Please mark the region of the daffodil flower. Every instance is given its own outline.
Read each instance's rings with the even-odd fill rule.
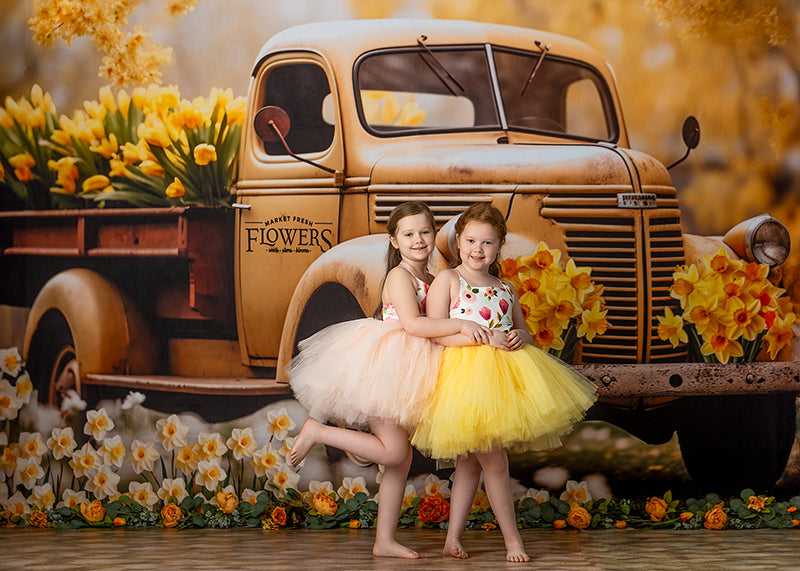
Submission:
[[[658,333],[658,337],[662,340],[669,340],[674,348],[679,344],[688,342],[688,335],[684,329],[683,324],[683,318],[679,315],[674,315],[671,307],[665,308],[665,317],[658,316],[659,325],[657,329]]]

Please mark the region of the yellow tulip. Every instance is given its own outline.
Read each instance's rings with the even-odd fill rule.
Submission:
[[[194,148],[193,155],[196,164],[201,166],[206,165],[217,160],[217,155],[215,147],[213,145],[202,143],[204,144],[199,144]]]
[[[117,95],[117,102],[119,110],[123,117],[127,117],[129,112],[129,108],[131,103],[131,98],[125,90],[121,89]]]
[[[166,189],[166,196],[170,198],[175,198],[182,197],[185,193],[185,189],[183,184],[176,176],[173,181]]]
[[[114,113],[117,109],[116,101],[111,91],[110,87],[106,86],[102,86],[99,91],[99,98],[101,103],[105,108],[109,112]]]
[[[226,122],[228,126],[235,124],[243,124],[246,114],[247,99],[243,97],[237,97],[226,106],[225,110],[227,115]]]
[[[107,108],[100,103],[96,101],[91,100],[86,100],[83,104],[84,108],[86,112],[91,118],[99,121],[103,120],[107,112]]]
[[[42,106],[45,102],[44,93],[40,85],[34,84],[31,89],[31,101],[33,105],[38,107]]]
[[[100,142],[90,145],[90,150],[102,156],[107,159],[110,159],[113,154],[117,152],[119,148],[116,136],[112,133],[110,133],[107,138],[103,138]]]
[[[89,192],[103,190],[110,185],[110,181],[107,176],[98,174],[90,177],[83,181],[82,188],[84,192]]]
[[[56,161],[51,161],[47,164],[51,169],[57,171],[57,184],[68,194],[73,194],[77,188],[75,182],[79,176],[79,172],[76,163],[78,159],[74,157],[64,157]]]
[[[31,170],[36,164],[34,158],[27,151],[13,156],[8,159],[9,164],[14,168],[15,175],[20,182],[27,182],[33,179],[33,174]]]
[[[72,144],[72,140],[70,134],[65,131],[60,129],[55,129],[51,136],[51,140],[56,143],[63,146],[68,146]]]
[[[137,129],[139,137],[144,139],[148,144],[159,147],[168,147],[171,143],[169,135],[164,124],[158,119],[152,116],[148,116],[144,123],[140,124]]]
[[[5,170],[1,162],[0,165],[0,179],[4,179],[5,177]]]
[[[0,107],[0,127],[5,129],[9,129],[13,126],[14,122],[13,121],[13,117],[7,112],[5,108]]]
[[[164,171],[160,164],[154,161],[150,160],[145,160],[138,165],[144,174],[152,176],[160,177],[164,177]]]
[[[125,178],[129,177],[129,173],[126,168],[126,164],[123,160],[119,159],[118,155],[114,155],[110,160],[110,168],[109,177],[120,177]]]

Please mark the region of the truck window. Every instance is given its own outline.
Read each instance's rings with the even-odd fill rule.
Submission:
[[[329,148],[333,140],[335,126],[331,122],[331,112],[324,113],[324,103],[327,97],[329,102],[331,91],[325,71],[315,64],[304,63],[277,66],[266,75],[262,106],[279,106],[288,114],[292,126],[285,138],[290,149],[296,154],[319,152]],[[280,142],[264,142],[264,151],[271,155],[285,155],[286,151]]]
[[[356,72],[359,109],[365,128],[376,134],[408,134],[414,132],[498,128],[500,123],[494,99],[485,50],[482,45],[471,48],[432,48],[435,58],[422,49],[388,50],[366,54],[356,63]]]
[[[616,123],[610,96],[601,77],[592,69],[581,63],[546,56],[532,81],[522,94],[523,88],[539,58],[539,52],[525,52],[496,48],[494,52],[497,74],[509,129],[540,131],[597,140],[615,140],[617,136]]]

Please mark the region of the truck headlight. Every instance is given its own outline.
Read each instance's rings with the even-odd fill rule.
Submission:
[[[779,266],[786,260],[791,248],[791,241],[788,229],[779,221],[768,214],[763,214],[739,223],[725,234],[722,240],[740,256],[748,261],[767,264],[771,267]]]

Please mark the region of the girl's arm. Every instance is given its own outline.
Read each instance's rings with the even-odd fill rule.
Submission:
[[[447,346],[473,346],[484,342],[498,347],[506,342],[504,334],[501,342],[494,332],[486,329],[472,321],[449,318],[449,311],[452,304],[459,294],[459,281],[458,274],[452,270],[444,270],[438,274],[428,291],[427,304],[427,315],[434,319],[445,319],[450,321],[466,323],[479,328],[485,334],[485,340],[478,342],[472,337],[463,333],[439,336],[434,340],[438,343]]]
[[[514,292],[514,300],[512,308],[512,314],[513,328],[508,334],[506,346],[508,350],[515,350],[520,349],[527,344],[533,344],[533,339],[526,325],[520,303]],[[514,291],[513,287],[509,285],[512,292]]]
[[[476,323],[464,320],[444,318],[437,319],[420,315],[417,304],[416,295],[417,282],[409,272],[401,268],[394,268],[387,276],[383,292],[384,300],[394,306],[402,327],[409,333],[419,337],[432,338],[459,334],[470,340],[472,344],[486,343],[489,339],[487,332]],[[430,288],[427,305],[430,305]]]

